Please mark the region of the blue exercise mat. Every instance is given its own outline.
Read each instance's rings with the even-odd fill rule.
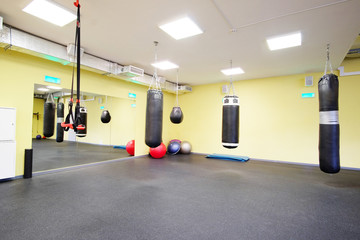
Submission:
[[[124,145],[116,145],[114,146],[113,147],[113,148],[124,149],[126,149],[126,146]]]
[[[211,155],[207,155],[206,158],[218,159],[225,160],[239,161],[243,162],[247,162],[249,159],[249,157],[245,156],[230,155],[218,154],[209,154]]]

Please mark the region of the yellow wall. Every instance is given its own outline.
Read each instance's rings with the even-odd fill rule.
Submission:
[[[82,138],[77,138],[77,141],[82,142],[107,145],[126,145],[128,141],[135,139],[135,108],[130,106],[132,104],[136,104],[134,100],[117,98],[111,97],[107,97],[107,104],[105,96],[99,96],[90,101],[83,101],[81,106],[85,106],[87,110],[87,136]],[[103,111],[100,107],[103,106],[110,112],[111,120],[109,123],[105,124],[101,122],[101,115]],[[91,96],[86,99],[93,99]]]
[[[1,68],[0,75],[0,80],[2,84],[0,91],[0,106],[5,107],[15,107],[17,112],[16,133],[16,176],[23,175],[24,163],[24,149],[32,149],[32,133],[33,109],[34,100],[33,98],[34,84],[45,84],[44,79],[45,75],[61,78],[61,87],[70,89],[72,68],[71,66],[64,66],[58,63],[42,59],[24,54],[9,50],[0,49],[0,64]],[[148,153],[148,148],[145,144],[145,122],[146,92],[148,87],[105,76],[87,71],[81,70],[81,91],[95,93],[101,95],[106,95],[111,97],[127,99],[129,91],[137,95],[135,113],[135,119],[131,120],[135,122],[135,133],[134,133],[136,144],[135,155],[142,155]],[[172,94],[164,93],[166,101],[173,102],[174,98]],[[168,127],[164,126],[164,136],[169,133]],[[164,113],[167,112],[170,114],[170,110],[164,108]],[[120,141],[125,142],[125,140]]]
[[[222,147],[221,142],[222,97],[221,88],[224,83],[197,86],[193,87],[193,92],[180,95],[180,105],[184,113],[184,122],[177,125],[170,123],[169,116],[175,101],[175,95],[164,92],[163,143],[175,138],[190,141],[194,152],[207,153],[219,153],[245,155],[256,158],[305,163],[318,163],[318,118],[317,81],[323,73],[314,73],[235,82],[235,87],[240,99],[240,146],[236,149],[230,150]],[[34,105],[33,94],[34,83],[44,84],[44,76],[47,75],[61,78],[61,87],[70,88],[72,67],[11,51],[0,50],[0,77],[2,84],[0,91],[0,107],[13,107],[17,109],[16,136],[17,145],[16,160],[16,175],[23,175],[24,149],[32,148],[32,126]],[[360,89],[359,75],[355,76],[340,77],[340,102],[341,166],[360,168],[360,129],[359,125],[360,113],[358,88]],[[145,126],[146,92],[148,87],[139,85],[83,70],[81,73],[82,91],[118,98],[127,99],[129,92],[137,94],[136,105],[134,119],[129,118],[135,125],[134,135],[136,143],[135,155],[148,154],[148,147],[144,144]],[[360,59],[346,60],[343,64],[345,71],[360,71]],[[310,75],[314,77],[314,87],[304,87],[304,77]],[[300,94],[305,92],[315,92],[317,97],[309,99],[302,99]],[[89,126],[89,131],[100,131],[104,126],[100,124],[96,127]],[[119,139],[119,144],[125,144],[126,139]],[[118,141],[112,136],[110,141]]]
[[[33,113],[38,113],[38,117],[37,115],[33,115],[32,124],[32,138],[34,138],[38,135],[44,136],[43,135],[43,122],[44,104],[44,99],[34,98],[33,101]]]
[[[340,139],[340,146],[341,162],[342,166],[344,166],[360,168],[360,121],[360,96],[359,92],[360,88],[360,75],[356,75],[354,76],[344,76],[339,79],[340,84],[339,91],[339,103]],[[349,59],[342,64],[345,68],[345,72],[360,71],[360,58],[355,59]]]
[[[180,139],[190,141],[195,152],[208,153],[218,153],[238,155],[244,155],[254,158],[293,162],[318,164],[318,127],[319,123],[317,82],[323,73],[314,73],[250,80],[238,81],[234,83],[236,91],[240,100],[240,140],[239,147],[235,149],[222,148],[221,141],[222,107],[222,97],[221,88],[225,83],[197,86],[193,87],[193,93],[180,95],[180,104],[185,115],[184,121],[179,130]],[[340,134],[340,143],[341,165],[347,167],[360,168],[360,109],[359,105],[360,97],[358,91],[360,87],[360,75],[339,78],[340,86],[339,94]],[[344,61],[345,70],[350,69],[360,71],[360,60]],[[305,88],[304,83],[305,76],[314,76],[314,86]],[[315,92],[315,98],[302,99],[300,94],[309,92]]]
[[[0,49],[0,64],[1,68],[0,75],[1,86],[0,91],[0,106],[7,107],[12,107],[16,108],[16,175],[23,175],[24,157],[24,149],[31,149],[32,135],[33,102],[33,92],[34,82],[29,76],[37,76],[36,72],[32,70],[32,68],[28,66],[28,62],[22,56],[18,58],[19,54],[9,51],[6,52],[2,49]]]

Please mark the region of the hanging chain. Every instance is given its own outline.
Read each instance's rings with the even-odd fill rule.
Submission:
[[[330,70],[332,74],[333,73],[333,69],[330,61],[330,53],[329,48],[330,50],[330,44],[327,44],[327,51],[326,49],[327,53],[327,59],[326,61],[324,75],[326,75],[327,71],[327,67],[328,65],[330,66]]]
[[[155,80],[155,89],[157,90],[161,90],[160,82],[159,78],[157,74],[157,69],[158,68],[154,67],[154,73],[151,80],[149,87],[150,90]],[[155,64],[157,61],[157,48],[158,42],[156,41],[154,41],[155,51]]]
[[[178,85],[179,73],[179,69],[177,69],[177,75],[176,80],[177,78],[176,83],[176,106],[179,107],[178,94]]]
[[[46,102],[53,102],[54,103],[55,102],[53,96],[52,92],[51,94],[50,92],[47,97],[47,98]],[[49,100],[50,97],[50,101]]]
[[[229,93],[230,95],[230,89],[232,89],[233,93],[233,95],[236,95],[235,90],[232,79],[232,73],[230,76]],[[232,69],[232,60],[230,60],[230,69]]]

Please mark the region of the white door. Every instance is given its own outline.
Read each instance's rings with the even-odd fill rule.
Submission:
[[[16,109],[14,108],[1,108],[0,106],[0,141],[8,141],[15,140],[15,136],[16,118]]]

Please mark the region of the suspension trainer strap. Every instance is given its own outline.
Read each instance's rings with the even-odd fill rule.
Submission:
[[[74,115],[72,109],[73,105],[73,101],[74,97],[73,98],[74,72],[74,64],[73,67],[72,79],[71,94],[71,98],[69,102],[69,112],[66,118],[64,123],[61,124],[65,131],[69,131],[69,128],[73,129],[76,133],[78,129],[80,130],[84,130],[85,126],[81,124],[80,111],[80,64],[81,66],[80,57],[80,7],[79,0],[77,0],[74,4],[77,9],[77,20],[76,24],[75,43],[74,56],[76,50],[77,62],[77,96],[75,109],[75,113]],[[75,119],[74,117],[75,114]]]
[[[77,97],[75,109],[75,122],[74,122],[76,129],[78,125],[81,125],[80,110],[80,97],[81,99],[80,92],[80,64],[81,66],[80,60],[81,62],[80,55],[80,10],[80,5],[78,1],[74,3],[77,8],[77,22],[76,26],[77,46],[76,51],[77,49]]]

